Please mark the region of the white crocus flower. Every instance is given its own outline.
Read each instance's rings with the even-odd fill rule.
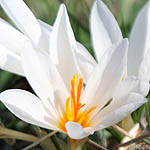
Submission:
[[[11,112],[21,119],[27,122],[41,127],[66,133],[73,139],[81,139],[91,134],[95,131],[105,128],[114,124],[119,121],[146,102],[146,100],[143,95],[137,93],[137,86],[140,82],[138,80],[131,78],[126,79],[122,81],[122,77],[126,66],[128,45],[127,39],[124,39],[114,45],[106,51],[100,62],[96,65],[91,61],[87,62],[86,55],[91,60],[91,56],[86,51],[82,51],[83,47],[75,41],[74,35],[71,28],[66,10],[63,4],[61,6],[51,34],[49,53],[41,49],[37,44],[28,39],[25,43],[22,51],[21,52],[21,56],[23,71],[30,84],[37,95],[36,96],[29,92],[17,89],[7,90],[0,94],[0,99]],[[76,60],[85,63],[89,68],[93,65],[95,66],[89,78],[87,79],[80,75],[76,66]],[[86,86],[82,86],[84,81],[86,81]]]
[[[73,139],[80,139],[85,137],[91,134],[95,131],[105,128],[114,124],[122,119],[147,101],[146,100],[143,95],[136,93],[136,88],[139,82],[138,80],[134,80],[130,79],[122,81],[122,76],[124,72],[124,68],[126,63],[126,59],[128,43],[126,39],[115,45],[107,51],[101,61],[94,70],[91,75],[85,87],[83,87],[83,77],[79,78],[76,73],[71,80],[67,75],[67,73],[74,71],[74,68],[68,70],[64,64],[63,69],[66,73],[66,79],[72,82],[70,84],[70,92],[68,89],[67,84],[55,65],[51,62],[51,58],[45,53],[41,51],[35,46],[30,43],[31,42],[26,42],[24,49],[22,52],[23,68],[26,76],[30,84],[34,90],[38,96],[33,95],[33,94],[23,90],[14,89],[5,91],[0,94],[0,98],[7,108],[12,112],[18,117],[23,120],[29,123],[37,125],[49,129],[56,130],[63,132],[67,134]],[[119,93],[116,92],[120,84],[122,85],[119,90]],[[108,101],[111,103],[107,106]]]
[[[26,40],[30,41],[30,43],[34,43],[41,51],[45,51],[48,55],[51,54],[51,57],[55,64],[59,63],[60,61],[63,66],[66,62],[68,65],[68,69],[72,68],[76,69],[73,71],[76,72],[78,68],[72,66],[76,65],[75,60],[73,53],[69,50],[75,45],[76,45],[79,57],[80,56],[84,55],[88,63],[92,64],[96,64],[95,60],[88,54],[86,49],[79,43],[74,40],[70,41],[66,44],[65,43],[66,40],[70,40],[71,35],[70,34],[70,29],[66,30],[64,30],[68,25],[68,21],[64,22],[62,20],[62,26],[59,26],[59,30],[56,26],[54,30],[58,30],[58,33],[54,38],[54,35],[51,43],[51,47],[50,45],[52,30],[52,26],[49,25],[45,23],[40,20],[36,19],[30,10],[24,2],[23,0],[0,0],[0,4],[6,13],[15,24],[20,31],[17,30],[8,23],[2,19],[0,19],[0,68],[10,72],[18,74],[24,76],[24,72],[22,68],[21,61],[21,52],[23,49],[25,40]],[[68,64],[67,60],[61,54],[61,48],[65,49],[65,53],[69,56],[68,59],[73,59],[72,64]],[[57,42],[59,46],[59,48],[52,46]],[[62,74],[64,74],[63,70],[62,72],[60,65],[59,69]],[[63,17],[67,19],[67,16],[63,14],[62,18]],[[53,56],[58,54],[58,58],[54,57]],[[59,36],[59,35],[61,32],[61,36]],[[61,17],[60,15],[57,17]],[[64,34],[62,34],[63,31]],[[70,74],[67,75],[70,76]]]
[[[140,83],[139,86],[139,92],[140,92],[145,96],[147,95],[149,90],[150,70],[150,63],[149,59],[150,53],[150,45],[148,40],[150,36],[150,30],[149,26],[150,20],[150,3],[148,2],[140,12],[137,17],[130,36],[129,41],[129,47],[128,56],[127,67],[125,70],[125,74],[123,78],[124,79],[127,75],[132,76],[134,76],[142,81]],[[113,15],[107,7],[102,1],[103,0],[96,0],[92,8],[91,12],[90,21],[91,33],[92,41],[97,61],[100,62],[103,56],[107,50],[109,48],[116,43],[122,40],[123,38],[118,24]],[[81,58],[78,62],[80,69],[82,73],[87,80],[94,68],[94,65],[92,65],[85,67],[86,63],[83,63]]]

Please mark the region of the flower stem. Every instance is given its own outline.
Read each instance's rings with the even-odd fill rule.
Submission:
[[[69,146],[69,150],[82,150],[82,147],[84,144],[88,139],[86,138],[78,140],[75,140],[68,137]]]

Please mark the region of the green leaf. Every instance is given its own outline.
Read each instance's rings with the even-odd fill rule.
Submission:
[[[148,125],[149,130],[150,128],[150,101],[147,101],[146,105],[145,103],[146,114],[146,118]]]

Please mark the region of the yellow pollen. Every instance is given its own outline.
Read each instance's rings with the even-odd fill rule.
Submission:
[[[67,98],[66,103],[66,111],[64,113],[62,118],[59,118],[59,123],[58,127],[65,132],[66,132],[65,124],[69,121],[77,122],[78,123],[84,127],[89,127],[90,125],[90,114],[93,110],[97,108],[98,105],[94,106],[87,110],[81,110],[85,105],[80,102],[80,98],[83,86],[83,80],[82,78],[78,78],[78,76],[79,75],[75,74],[72,79],[71,81],[71,85],[70,96]]]

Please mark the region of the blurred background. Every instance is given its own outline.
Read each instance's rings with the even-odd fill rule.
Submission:
[[[83,44],[94,57],[94,54],[92,48],[89,29],[89,18],[90,10],[94,0],[24,0],[33,13],[36,17],[51,25],[54,23],[60,3],[65,3],[67,8],[73,30],[77,41]],[[140,9],[143,7],[147,0],[103,0],[111,10],[118,22],[122,31],[124,37],[129,37],[130,31],[132,27],[135,18]],[[0,103],[0,126],[9,128],[34,135],[42,136],[46,134],[47,130],[42,130],[35,126],[26,123],[20,120],[13,115],[5,108],[3,104]],[[6,89],[17,88],[29,90],[31,91],[30,87],[27,82],[24,78],[7,72],[0,69],[0,92]],[[107,129],[103,130],[95,133],[91,138],[99,144],[106,146],[108,146],[115,143],[119,143],[122,139],[122,135],[110,128]],[[0,150],[19,150],[31,143],[21,141],[17,140],[17,141],[10,139],[3,139],[0,131]],[[64,149],[57,143],[63,143],[65,148],[66,137],[62,134],[57,134],[59,135],[51,137],[51,145],[52,143],[51,149],[53,150],[60,149]],[[146,112],[147,120],[150,112],[143,106],[131,115],[136,123],[141,119],[142,115]],[[2,9],[0,7],[0,17],[4,19],[13,24],[9,19]],[[32,149],[38,150],[47,149],[42,146],[39,146]],[[149,104],[145,104],[148,106],[145,106],[149,108]],[[82,148],[86,150],[86,147]]]

